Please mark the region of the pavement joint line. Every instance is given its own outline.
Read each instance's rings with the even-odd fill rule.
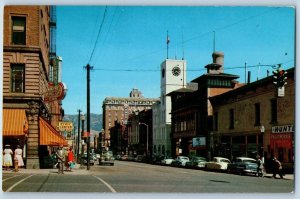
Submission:
[[[110,185],[105,181],[99,177],[93,175],[93,177],[94,177],[99,180],[108,187],[111,191],[111,192],[116,193],[118,192]]]
[[[32,174],[34,175],[31,175],[19,181],[6,190],[6,192],[9,192],[18,185],[29,178],[37,174]]]

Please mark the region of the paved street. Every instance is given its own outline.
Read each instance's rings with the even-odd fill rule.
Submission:
[[[99,192],[104,193],[117,192],[122,193],[127,192],[134,193],[138,192],[143,193],[147,192],[170,193],[176,193],[180,192],[187,193],[216,193],[220,192],[233,193],[291,193],[294,189],[294,181],[292,175],[287,175],[284,180],[271,178],[270,174],[264,178],[259,178],[251,176],[242,176],[231,174],[188,169],[132,162],[120,161],[116,161],[114,166],[102,166],[98,165],[92,166],[90,171],[76,167],[73,172],[67,172],[63,175],[58,175],[56,169],[30,170],[24,169],[17,173],[10,171],[3,171],[3,178],[2,183],[4,192]]]

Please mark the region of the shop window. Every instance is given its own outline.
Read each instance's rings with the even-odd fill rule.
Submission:
[[[21,17],[13,16],[12,19],[12,44],[25,45],[26,43],[26,19],[25,17]]]
[[[11,66],[11,92],[18,93],[24,93],[25,87],[25,66],[21,64],[15,64]]]

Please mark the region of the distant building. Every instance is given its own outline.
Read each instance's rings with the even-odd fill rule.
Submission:
[[[144,98],[139,90],[134,88],[130,93],[129,97],[106,97],[103,102],[102,109],[103,107],[103,121],[105,138],[104,138],[106,142],[106,148],[109,148],[114,143],[110,143],[112,139],[111,140],[110,129],[115,126],[116,122],[121,125],[126,125],[128,121],[130,114],[141,111],[151,109],[152,105],[158,101],[160,100],[157,98]]]

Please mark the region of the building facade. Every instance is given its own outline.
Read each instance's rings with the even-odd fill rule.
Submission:
[[[152,105],[160,100],[156,98],[144,98],[141,92],[137,89],[133,89],[130,93],[129,97],[108,97],[104,99],[102,107],[103,109],[103,115],[104,135],[105,139],[106,143],[105,142],[106,149],[109,149],[111,145],[115,145],[111,141],[117,139],[115,138],[112,139],[110,133],[116,124],[126,126],[130,115],[145,110],[151,109]]]
[[[52,62],[56,62],[56,58],[51,60],[50,56],[51,52],[50,47],[50,24],[55,28],[55,21],[51,20],[51,16],[56,7],[46,6],[5,6],[4,11],[4,35],[3,58],[3,144],[10,144],[13,150],[19,144],[23,149],[23,156],[26,164],[26,168],[39,168],[44,166],[46,156],[49,156],[49,150],[53,147],[62,144],[67,145],[64,137],[59,134],[57,127],[63,116],[63,110],[61,106],[61,101],[65,95],[63,86],[57,88],[58,82],[53,82],[50,73],[56,67],[52,67]],[[60,96],[51,95],[54,89],[60,89]]]
[[[285,169],[292,169],[294,164],[294,144],[295,106],[295,92],[294,67],[287,71],[287,85],[284,86],[284,96],[278,97],[277,89],[273,84],[273,77],[267,77],[258,81],[251,83],[239,88],[211,98],[210,99],[213,106],[214,123],[213,128],[213,140],[214,154],[231,158],[239,156],[244,156],[256,158],[257,154],[263,157],[267,167],[270,169],[271,161],[273,157],[277,157],[282,163]]]

